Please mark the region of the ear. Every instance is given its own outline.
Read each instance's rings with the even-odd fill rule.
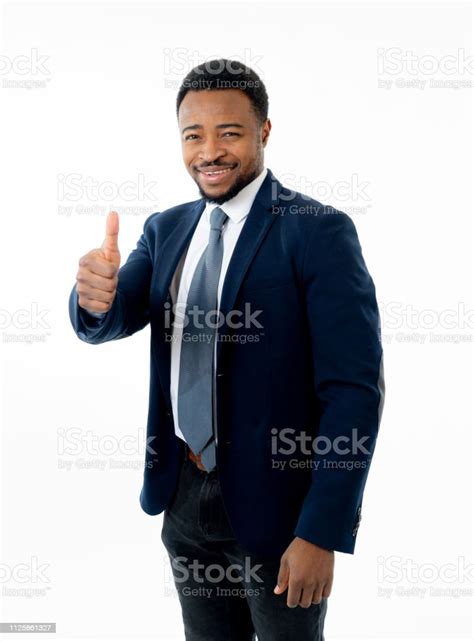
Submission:
[[[263,123],[262,134],[262,143],[265,148],[266,145],[270,134],[271,128],[272,127],[270,119],[267,118],[264,124]]]

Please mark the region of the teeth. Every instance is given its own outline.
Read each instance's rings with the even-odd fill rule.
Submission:
[[[211,176],[220,174],[225,173],[231,170],[233,168],[227,168],[223,170],[209,172],[205,172],[207,176],[208,175]]]

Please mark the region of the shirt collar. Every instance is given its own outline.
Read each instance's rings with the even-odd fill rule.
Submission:
[[[218,206],[224,211],[233,223],[237,223],[247,216],[251,208],[256,195],[260,188],[267,174],[267,168],[264,168],[260,174],[242,189],[232,198],[219,206],[215,202],[209,201],[205,208],[204,214],[208,223],[210,224],[210,214],[213,209]]]

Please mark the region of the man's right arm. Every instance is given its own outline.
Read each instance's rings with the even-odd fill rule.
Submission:
[[[153,256],[147,240],[147,226],[151,217],[145,221],[143,232],[135,248],[129,256],[126,263],[120,268],[120,255],[117,242],[118,236],[118,215],[113,212],[108,216],[106,238],[100,249],[93,250],[81,258],[75,284],[69,296],[69,315],[74,330],[80,339],[91,344],[97,344],[129,336],[143,328],[149,321],[149,295],[153,266]]]

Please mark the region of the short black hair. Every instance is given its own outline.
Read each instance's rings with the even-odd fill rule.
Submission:
[[[259,123],[263,124],[268,116],[268,95],[264,84],[256,72],[239,61],[220,58],[205,62],[193,68],[183,80],[178,92],[176,100],[176,114],[178,115],[181,102],[189,91],[237,89],[246,94],[251,102]]]

